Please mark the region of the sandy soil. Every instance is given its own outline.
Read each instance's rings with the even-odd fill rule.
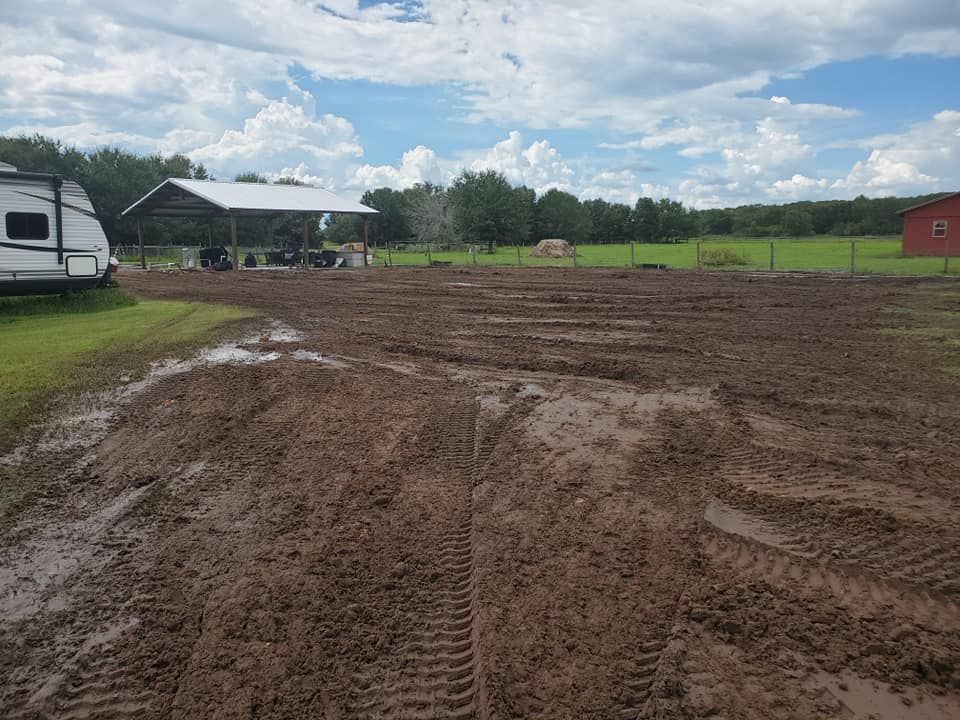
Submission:
[[[7,467],[43,478],[47,492],[0,533],[0,713],[10,718],[479,718],[824,718],[960,718],[960,416],[956,385],[937,369],[937,356],[879,332],[911,320],[883,309],[909,306],[926,292],[911,281],[587,271],[397,270],[392,271],[130,276],[124,283],[143,295],[248,304],[301,333],[264,331],[239,354],[207,357],[248,362],[180,365],[84,413],[68,433],[0,460]]]

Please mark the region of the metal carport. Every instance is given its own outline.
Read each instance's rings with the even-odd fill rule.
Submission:
[[[144,217],[228,217],[230,222],[232,264],[235,271],[239,269],[236,223],[238,217],[266,217],[283,214],[302,214],[304,239],[303,262],[305,267],[309,267],[309,216],[331,213],[346,213],[360,215],[363,219],[364,265],[367,261],[368,243],[368,216],[378,212],[355,201],[344,199],[322,188],[297,185],[233,182],[169,178],[121,213],[136,217],[141,267],[146,268],[142,223]]]

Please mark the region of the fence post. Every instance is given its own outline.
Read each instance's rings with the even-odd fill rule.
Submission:
[[[774,241],[770,240],[770,253],[769,270],[773,273],[775,266],[775,258]]]
[[[850,267],[850,274],[853,275],[855,274],[855,261],[856,243],[855,239],[852,239],[851,242]]]
[[[521,262],[521,254],[520,247],[518,244],[516,247],[517,259],[517,263],[519,268],[520,267],[522,263]]]
[[[696,264],[697,270],[702,270],[701,251],[701,247],[702,241],[698,239],[696,246]]]
[[[390,248],[389,241],[385,244],[387,245],[388,265],[388,266],[392,267],[392,256]]]
[[[945,275],[949,273],[949,252],[948,237],[949,236],[945,235],[944,240],[944,273]]]
[[[430,248],[430,244],[428,241],[427,246],[427,252],[428,266],[432,266],[432,258]]]
[[[477,246],[473,245],[472,247],[473,263],[475,267],[477,264]]]
[[[630,242],[630,265],[631,269],[635,268],[635,243],[632,239]]]
[[[577,259],[577,246],[575,241],[574,240],[573,247],[573,266],[576,267],[578,266]]]

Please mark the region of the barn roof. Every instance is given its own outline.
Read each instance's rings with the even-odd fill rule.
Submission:
[[[354,201],[342,198],[325,189],[297,185],[232,182],[171,178],[166,180],[124,211],[123,215],[173,217],[227,215],[265,215],[288,212],[307,213],[327,213],[376,214],[376,210]]]
[[[908,212],[955,197],[960,197],[960,192],[956,192],[952,193],[949,193],[937,198],[897,211],[897,215],[902,215]]]

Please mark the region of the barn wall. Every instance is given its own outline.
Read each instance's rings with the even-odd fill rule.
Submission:
[[[953,197],[906,213],[904,220],[902,251],[904,255],[930,255],[943,256],[946,248],[950,256],[960,257],[960,197]],[[946,220],[948,224],[946,244],[944,238],[934,238],[931,233],[934,220]]]

